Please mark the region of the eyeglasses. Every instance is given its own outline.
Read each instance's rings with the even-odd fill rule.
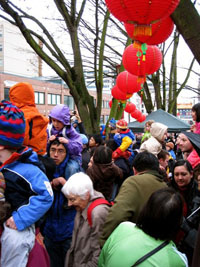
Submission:
[[[56,154],[54,153],[61,154],[66,154],[66,151],[64,149],[60,149],[50,148],[50,153]]]

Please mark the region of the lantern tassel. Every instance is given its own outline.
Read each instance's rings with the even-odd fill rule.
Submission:
[[[152,26],[150,25],[134,25],[134,31],[133,36],[152,36]]]

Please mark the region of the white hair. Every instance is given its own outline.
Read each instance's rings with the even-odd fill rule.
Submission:
[[[86,197],[86,195],[89,191],[90,196],[93,196],[94,194],[94,190],[92,181],[88,175],[82,172],[81,172],[73,174],[71,177],[70,177],[62,188],[62,192],[66,197],[72,194],[80,197],[83,199],[87,198]]]

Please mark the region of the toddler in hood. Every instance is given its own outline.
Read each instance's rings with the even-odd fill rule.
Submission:
[[[151,137],[143,143],[142,144],[140,148],[140,152],[147,151],[155,155],[156,157],[159,152],[160,152],[162,148],[162,143],[163,145],[167,132],[167,126],[161,123],[155,122],[153,123],[152,124],[150,130]]]
[[[50,119],[50,123],[47,130],[48,134],[48,143],[58,138],[61,143],[63,143],[67,150],[71,158],[75,159],[81,162],[82,140],[80,134],[75,130],[70,121],[70,113],[69,109],[66,105],[62,104],[58,104],[60,105],[57,105],[51,110],[49,115]]]

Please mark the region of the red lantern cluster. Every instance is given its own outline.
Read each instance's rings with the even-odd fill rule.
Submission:
[[[105,0],[107,6],[109,10],[116,18],[125,23],[125,28],[129,36],[134,40],[134,44],[127,47],[124,52],[122,60],[126,71],[119,74],[117,78],[117,83],[112,90],[112,96],[117,99],[125,102],[132,94],[137,92],[142,89],[143,84],[146,80],[146,76],[154,73],[160,68],[162,61],[162,53],[156,45],[166,40],[172,32],[174,24],[169,16],[175,9],[179,3],[180,0],[166,0],[162,1],[158,0]],[[136,109],[134,104],[130,103],[126,105],[125,111],[129,112],[133,118],[137,119],[140,123],[147,118],[140,111]],[[140,95],[142,100],[143,91]]]

